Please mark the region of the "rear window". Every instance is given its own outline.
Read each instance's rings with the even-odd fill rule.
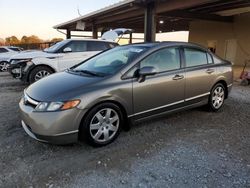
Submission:
[[[210,64],[214,63],[213,62],[212,56],[208,53],[207,52],[207,57],[209,65]]]

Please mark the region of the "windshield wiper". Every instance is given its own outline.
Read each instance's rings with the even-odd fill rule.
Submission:
[[[94,76],[98,76],[99,77],[104,75],[98,74],[98,73],[87,70],[77,70],[71,69],[70,71],[82,73]]]

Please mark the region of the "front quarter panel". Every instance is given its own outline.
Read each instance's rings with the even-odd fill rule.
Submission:
[[[59,56],[55,56],[57,57],[47,57],[33,58],[32,61],[33,62],[35,66],[44,65],[46,65],[52,68],[57,72],[59,71],[58,64],[58,60]]]
[[[110,82],[110,79],[106,80],[107,81],[96,84],[89,89],[89,92],[86,92],[78,98],[81,98],[81,102],[78,108],[83,109],[89,109],[96,105],[100,103],[109,101],[110,102],[118,103],[122,105],[126,111],[128,115],[133,113],[132,92],[132,80],[130,79],[126,80],[122,80],[119,78],[114,81]]]

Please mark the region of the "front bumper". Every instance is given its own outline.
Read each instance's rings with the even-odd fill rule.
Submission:
[[[71,133],[67,133],[60,135],[54,136],[50,136],[40,135],[32,132],[31,128],[22,121],[21,120],[22,126],[23,128],[28,135],[32,138],[38,141],[46,143],[50,143],[57,144],[59,145],[72,143],[77,142],[78,138],[78,130],[70,132]]]
[[[23,62],[22,63],[12,64],[10,64],[9,68],[8,66],[8,70],[14,78],[21,79],[23,81],[27,82],[29,78],[28,77],[30,72],[35,66],[36,65],[31,65],[29,66],[25,64],[27,63]]]
[[[19,102],[19,106],[21,113],[22,125],[26,133],[31,137],[39,141],[43,142],[47,142],[55,144],[65,144],[74,143],[78,141],[78,132],[80,123],[83,116],[83,111],[79,109],[75,108],[69,110],[53,112],[38,112],[34,111],[34,106],[24,104],[24,100],[23,99]]]

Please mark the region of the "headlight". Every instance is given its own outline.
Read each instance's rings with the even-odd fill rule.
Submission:
[[[80,102],[80,100],[70,100],[72,101],[62,102],[41,102],[36,106],[35,110],[41,112],[50,112],[55,111],[66,110],[71,109],[77,106]]]
[[[32,59],[30,58],[26,59],[12,59],[10,62],[10,64],[16,64],[20,63],[31,62]]]

